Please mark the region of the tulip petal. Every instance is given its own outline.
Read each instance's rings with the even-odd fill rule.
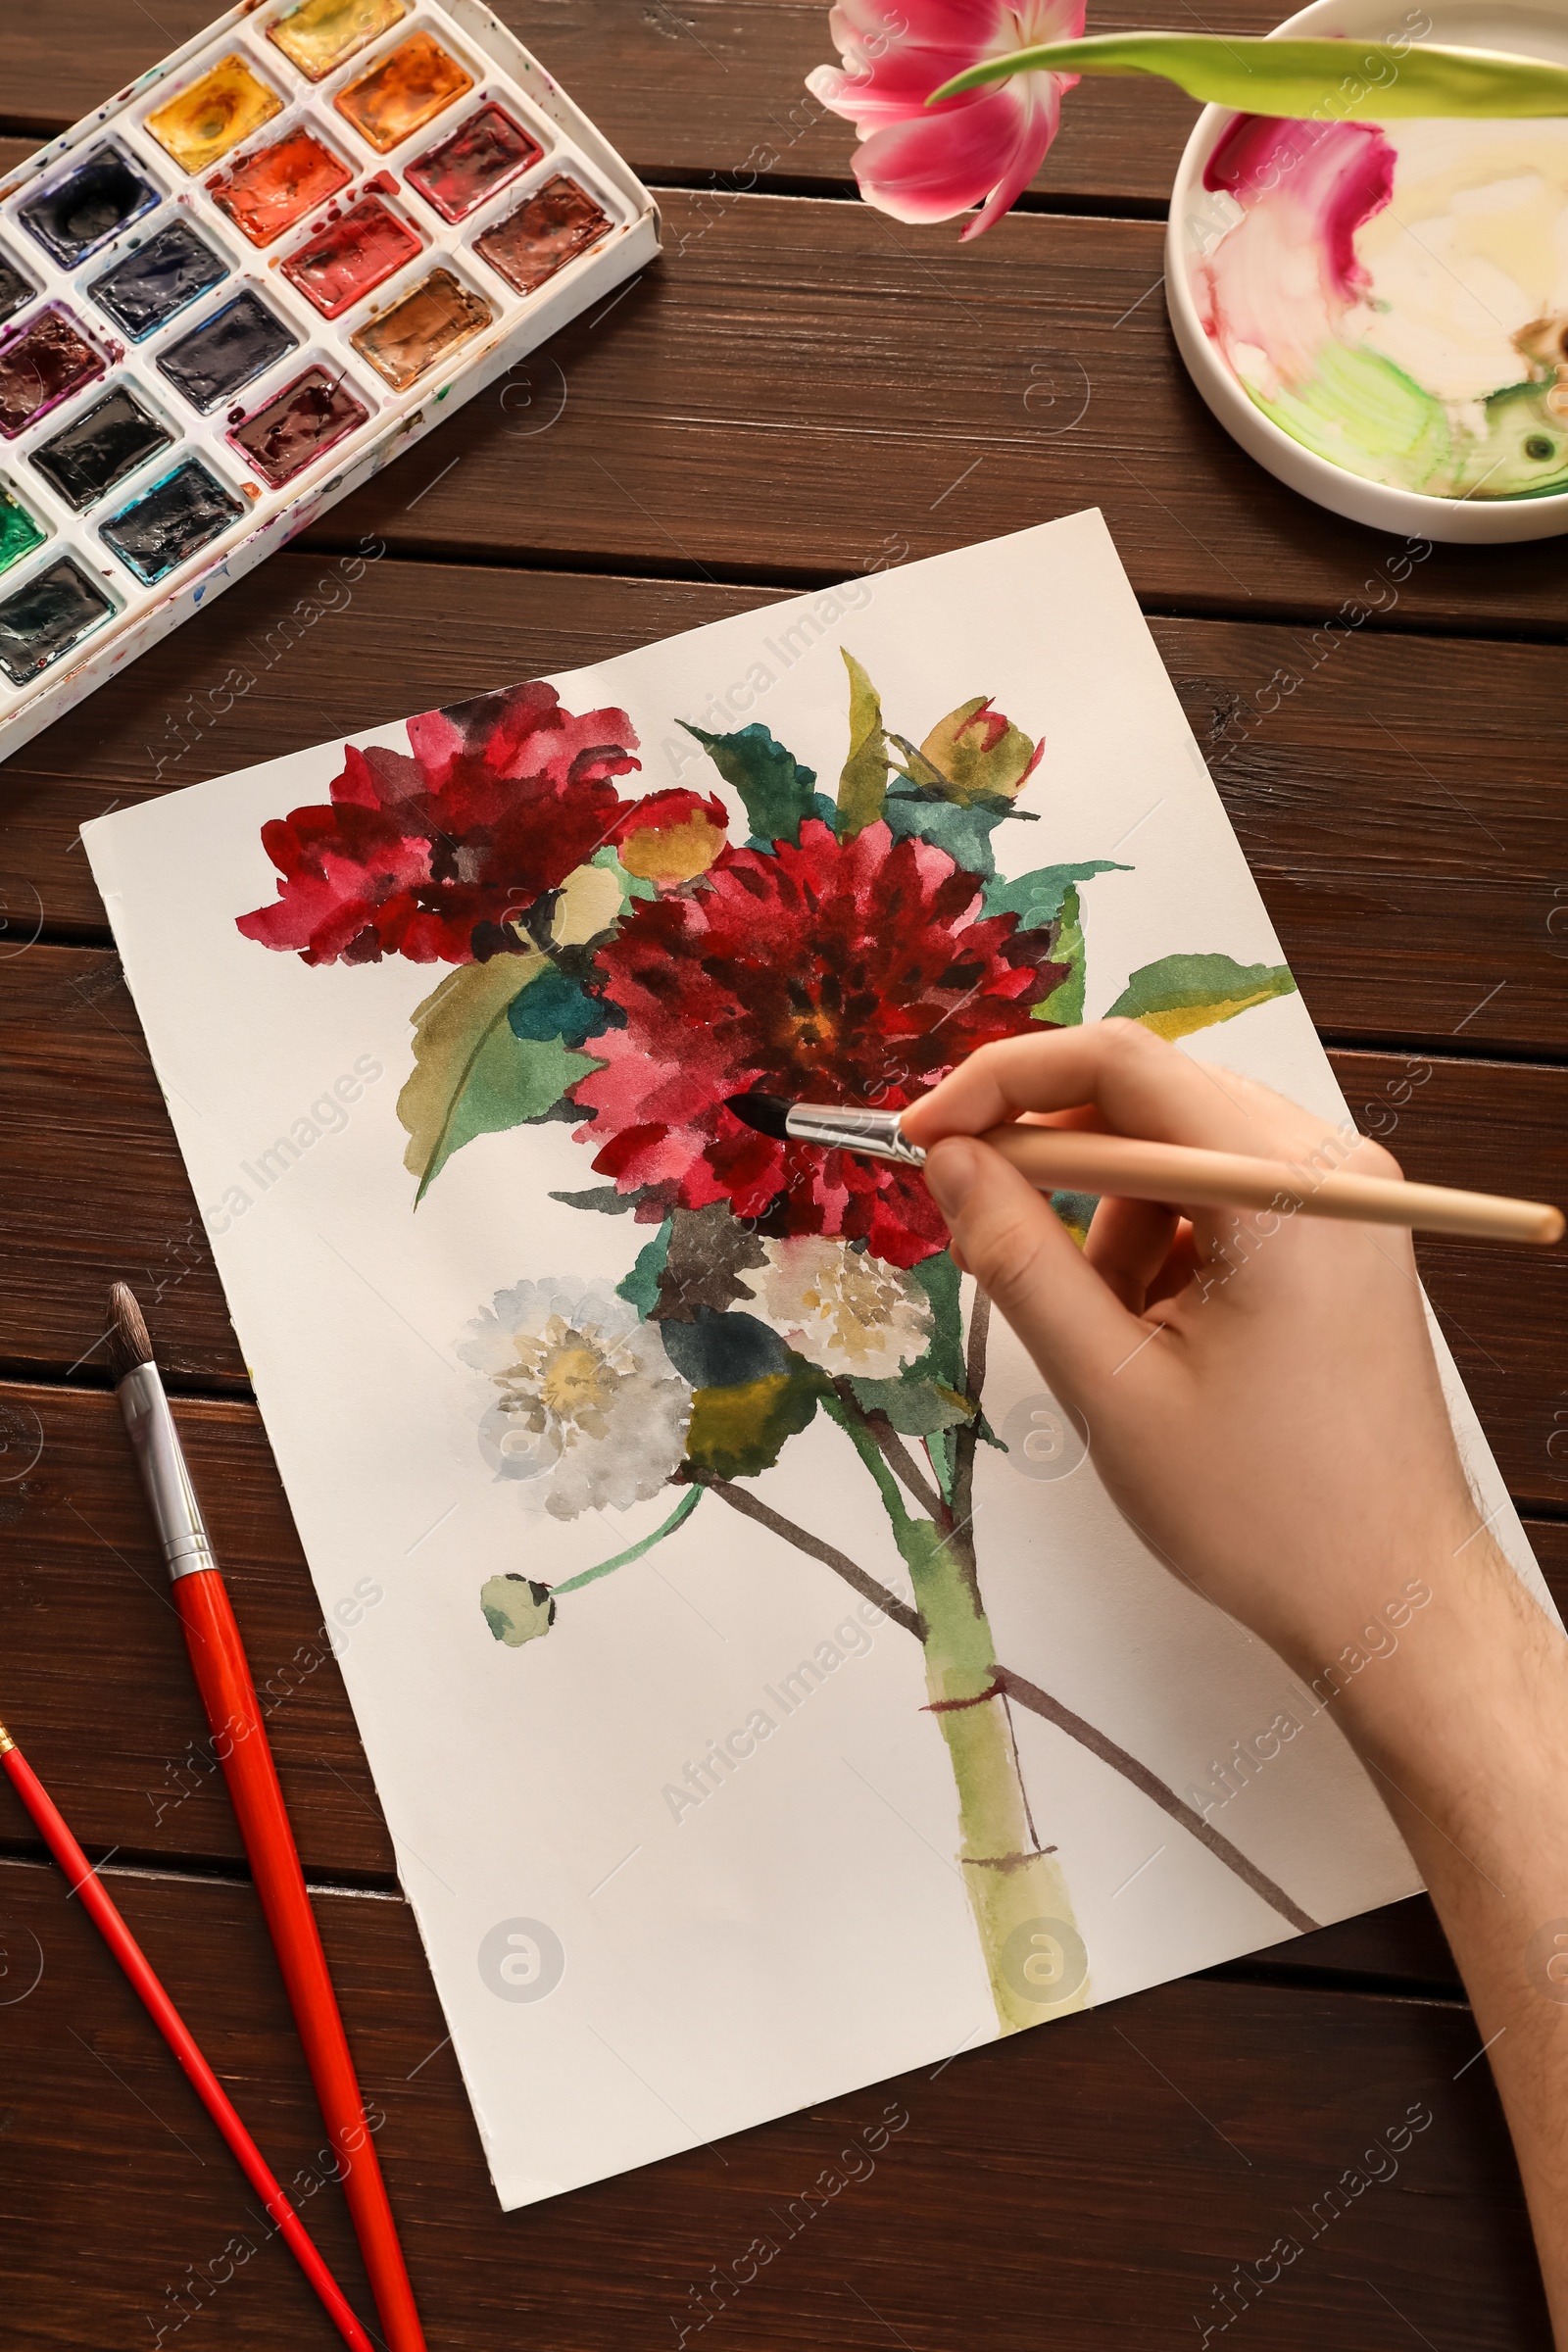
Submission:
[[[1029,182],[1054,136],[1060,106],[1022,105],[1012,87],[983,94],[978,105],[937,109],[874,131],[855,156],[856,176],[866,200],[901,220],[923,223],[947,219],[991,197],[1001,185],[1008,191],[1001,204],[989,204],[979,225],[987,225]]]
[[[1056,134],[1059,123],[1061,92],[1078,78],[1040,76],[1049,86],[1049,94],[1037,100],[1021,129],[1016,149],[1002,178],[991,192],[977,218],[965,226],[959,241],[969,241],[983,233],[1011,207],[1032,181]]]

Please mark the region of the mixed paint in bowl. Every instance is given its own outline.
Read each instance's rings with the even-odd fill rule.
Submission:
[[[1200,249],[1189,261],[1194,299],[1210,343],[1259,411],[1316,456],[1374,482],[1424,495],[1480,501],[1533,499],[1568,490],[1568,122],[1412,121],[1386,126],[1237,117],[1204,167]]]

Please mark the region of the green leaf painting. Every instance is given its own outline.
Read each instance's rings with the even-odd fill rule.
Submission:
[[[1054,955],[1055,961],[1068,965],[1067,975],[1036,1010],[1036,1018],[1065,1027],[1083,1023],[1086,983],[1086,945],[1080,897],[1075,884],[1067,884],[1057,918]]]
[[[1116,861],[1101,859],[1040,868],[1014,880],[997,879],[988,884],[985,894],[986,913],[1014,912],[1022,928],[1042,927],[1054,920],[1057,929],[1052,958],[1068,966],[1068,974],[1034,1012],[1037,1019],[1067,1027],[1083,1022],[1086,979],[1086,952],[1081,901],[1077,884],[1106,872],[1134,870]]]
[[[815,1414],[822,1390],[821,1377],[804,1366],[802,1370],[772,1373],[745,1383],[700,1390],[694,1395],[687,1443],[688,1459],[696,1467],[721,1479],[755,1478],[775,1464],[787,1441],[807,1427]]]
[[[1040,928],[1063,912],[1075,885],[1107,872],[1131,872],[1133,867],[1110,859],[1093,859],[1039,868],[1015,879],[998,878],[987,884],[983,899],[986,914],[1012,912],[1018,917],[1020,928]]]
[[[837,830],[842,838],[853,838],[883,814],[889,763],[880,696],[862,666],[847,649],[840,649],[850,678],[850,742],[840,780],[837,801]]]
[[[1297,985],[1287,966],[1242,965],[1221,955],[1175,955],[1137,970],[1105,1016],[1136,1019],[1168,1042],[1230,1019],[1263,1002],[1294,993]]]
[[[711,733],[691,722],[682,722],[687,732],[704,746],[722,778],[740,795],[754,839],[763,847],[781,840],[797,846],[802,819],[815,814],[830,822],[835,814],[831,805],[814,791],[815,771],[801,764],[760,721],[725,735]]]
[[[559,1034],[518,1035],[513,1012],[533,986],[544,981],[549,992],[558,990],[559,976],[546,954],[536,953],[461,966],[414,1010],[415,1068],[398,1098],[398,1116],[410,1136],[404,1165],[418,1178],[416,1206],[455,1152],[480,1135],[503,1132],[550,1113],[572,1083],[599,1065],[590,1057],[564,1047]]]
[[[1198,100],[1256,115],[1285,118],[1384,121],[1434,117],[1542,119],[1568,115],[1568,68],[1507,53],[1430,44],[1307,37],[1267,38],[1131,30],[1039,45],[985,60],[934,89],[927,103],[934,104],[1020,73],[1152,76],[1168,79]]]
[[[896,790],[889,792],[883,814],[895,839],[913,838],[924,840],[947,852],[959,866],[988,879],[996,874],[996,862],[992,836],[998,824],[1015,813],[1008,803],[998,801],[960,805],[933,793]]]
[[[913,1379],[906,1374],[895,1380],[852,1380],[851,1387],[864,1412],[881,1416],[896,1432],[925,1439],[972,1420],[975,1411],[969,1400],[953,1389],[932,1380]]]
[[[660,1298],[661,1281],[668,1254],[672,1226],[667,1218],[657,1235],[641,1249],[630,1271],[616,1287],[618,1296],[634,1306],[646,1321]]]

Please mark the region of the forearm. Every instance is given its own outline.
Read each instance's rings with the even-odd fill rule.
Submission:
[[[1134,1024],[1113,1021],[983,1048],[904,1117],[905,1134],[927,1149],[926,1180],[953,1232],[955,1254],[1010,1320],[1054,1396],[1088,1421],[1101,1479],[1133,1525],[1174,1569],[1276,1648],[1313,1686],[1367,1760],[1428,1882],[1473,2000],[1513,2132],[1562,2351],[1568,2341],[1568,1645],[1476,1522],[1407,1236],[1299,1215],[1240,1251],[1234,1215],[1125,1200],[1101,1201],[1082,1252],[1013,1166],[973,1139],[1011,1116],[1097,1122],[1117,1133],[1309,1164],[1325,1143],[1322,1121],[1234,1072],[1202,1067]],[[1397,1177],[1396,1164],[1364,1141],[1357,1149],[1372,1170]]]
[[[1345,1692],[1345,1730],[1368,1763],[1427,1883],[1464,1980],[1503,2102],[1525,2185],[1558,2344],[1568,2348],[1568,1643],[1485,1537],[1474,1552],[1432,1579],[1435,1598],[1396,1671]]]

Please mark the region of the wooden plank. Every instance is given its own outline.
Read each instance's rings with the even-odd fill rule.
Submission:
[[[760,2347],[901,2343],[927,2352],[973,2340],[981,2291],[985,2341],[1002,2352],[1037,2352],[1042,2328],[1084,2352],[1142,2352],[1218,2324],[1220,2289],[1286,2238],[1297,2248],[1240,2304],[1258,2352],[1383,2352],[1411,2328],[1439,2352],[1548,2352],[1550,2342],[1515,2172],[1473,2022],[1461,2006],[1191,1980],[902,2078],[509,2218],[497,2211],[411,1916],[400,1902],[325,1897],[317,1906],[360,2063],[433,2352],[487,2352],[516,2338],[585,2352],[696,2340],[704,2281],[724,2341]],[[58,1876],[0,1863],[7,1966],[44,1965],[35,1990],[0,2011],[10,2118],[0,2141],[0,2198],[10,2223],[7,2345],[88,2352],[149,2340],[183,2311],[222,2341],[296,2352],[335,2340],[278,2246],[263,2242],[253,2200]],[[319,2180],[321,2139],[250,1888],[109,1873],[112,1889],[286,2181]],[[353,2292],[361,2287],[337,2191],[328,2184],[307,2199],[309,2223]]]
[[[0,1053],[9,1066],[11,1115],[0,1134],[0,1277],[10,1303],[1,1360],[13,1371],[63,1370],[86,1356],[98,1339],[110,1281],[124,1275],[147,1295],[155,1336],[169,1369],[185,1381],[242,1383],[244,1370],[207,1248],[202,1209],[192,1196],[128,998],[105,951],[38,945],[12,962],[0,1000]],[[1434,1302],[1515,1496],[1556,1508],[1564,1499],[1560,1341],[1568,1261],[1560,1254],[1422,1237],[1418,1249]],[[1413,1178],[1554,1199],[1568,1192],[1561,1151],[1568,1074],[1551,1068],[1420,1056],[1338,1054],[1334,1062],[1362,1128],[1379,1130]]]
[[[1568,661],[1560,650],[1407,636],[1154,620],[1153,631],[1312,1013],[1321,1026],[1348,1039],[1463,1040],[1464,1047],[1560,1053],[1568,963],[1568,838],[1561,793],[1544,754],[1568,686]]]
[[[1305,632],[1255,624],[1156,618],[1152,628],[1316,1020],[1338,1036],[1438,1042],[1456,1029],[1470,1049],[1556,1051],[1568,958],[1568,859],[1560,794],[1544,748],[1558,739],[1566,662],[1560,650],[1369,632],[1335,634],[1314,648]],[[285,553],[243,581],[7,763],[0,820],[0,880],[8,920],[0,959],[45,924],[105,936],[104,915],[75,834],[88,816],[517,677],[570,668],[763,603],[776,590],[447,564],[433,587],[428,567],[388,557],[366,563]]]
[[[191,1856],[233,1863],[243,1856],[115,1398],[104,1390],[0,1387],[0,1520],[7,1537],[0,1588],[1,1710],[94,1855],[116,1847],[137,1856]],[[240,1624],[304,1861],[313,1873],[394,1885],[396,1864],[335,1662],[355,1630],[323,1621],[259,1417],[250,1405],[179,1398],[174,1409]],[[379,1604],[396,1607],[394,1577],[387,1577]]]
[[[1208,414],[1178,361],[1162,310],[1163,229],[1154,222],[1016,216],[969,247],[943,231],[907,228],[859,203],[673,194],[663,200],[667,243],[662,263],[452,419],[435,450],[420,445],[311,528],[305,543],[333,548],[378,532],[396,552],[561,563],[585,547],[627,568],[819,583],[1101,506],[1140,597],[1159,609],[1328,622],[1345,608],[1394,624],[1559,632],[1568,618],[1568,576],[1552,544],[1417,552],[1309,506],[1245,458]],[[549,430],[518,431],[517,386],[533,391],[524,425],[554,414]]]
[[[241,1854],[114,1397],[76,1386],[0,1385],[0,1522],[8,1536],[0,1578],[0,1706],[92,1851],[234,1862]],[[307,1868],[325,1876],[391,1884],[395,1865],[334,1659],[355,1629],[325,1626],[256,1409],[246,1403],[176,1397],[175,1411],[239,1618]],[[1291,1964],[1429,1976],[1432,1950],[1396,1930],[1392,1944],[1343,1952],[1344,1929],[1289,1946],[1277,1956]],[[1531,1535],[1561,1607],[1568,1611],[1568,1523],[1531,1522]],[[392,1560],[374,1608],[397,1609],[400,1562]],[[136,1695],[104,1709],[106,1690]]]
[[[1211,1973],[1220,1981],[1255,1980],[1262,1977],[1299,1983],[1304,1975],[1358,1985],[1398,1985],[1463,1999],[1464,1990],[1457,1967],[1430,1899],[1422,1893],[1292,1939]],[[1559,1607],[1568,1599],[1568,1530],[1554,1524],[1531,1523],[1531,1536],[1540,1556],[1546,1563]]]
[[[831,183],[849,176],[855,134],[806,92],[805,74],[835,58],[821,0],[557,0],[544,10],[503,0],[498,12],[530,46],[647,179],[699,172],[738,174],[744,186],[759,172]],[[57,0],[48,17],[8,25],[5,114],[41,129],[63,127],[203,26],[213,13],[212,0],[163,0],[158,19],[100,0]],[[1090,84],[1070,97],[1055,147],[1036,184],[1055,199],[1164,201],[1196,109],[1166,84]],[[1263,0],[1215,0],[1203,22],[1217,31],[1263,32],[1279,18]],[[1149,10],[1096,12],[1097,30],[1141,24],[1180,27],[1192,21],[1176,0],[1153,0]]]

